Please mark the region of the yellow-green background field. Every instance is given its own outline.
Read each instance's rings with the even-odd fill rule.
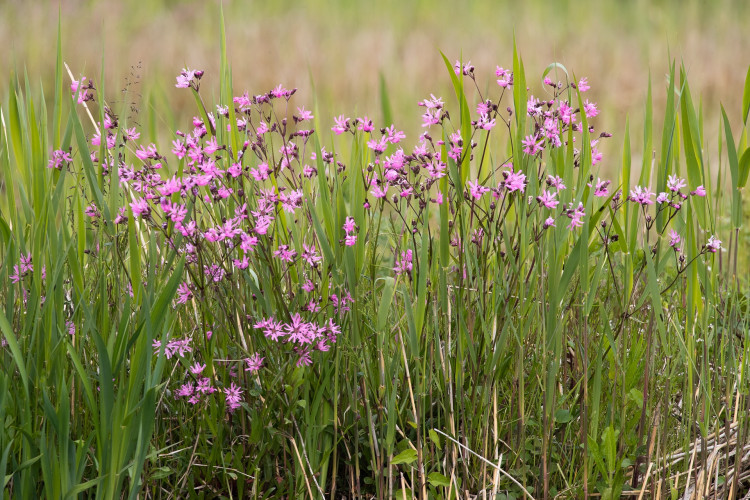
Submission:
[[[413,136],[420,128],[416,100],[431,93],[450,98],[452,93],[440,53],[473,61],[481,85],[489,85],[495,65],[510,67],[514,35],[525,63],[532,93],[541,90],[540,74],[551,61],[561,62],[578,77],[587,76],[592,86],[591,98],[601,106],[600,127],[616,135],[603,150],[612,154],[602,167],[611,172],[619,155],[626,112],[633,118],[633,137],[641,137],[637,125],[643,113],[648,77],[651,72],[655,110],[663,108],[665,79],[671,57],[685,64],[694,94],[701,94],[705,118],[705,135],[710,145],[717,144],[719,101],[727,107],[733,125],[738,126],[743,81],[750,56],[750,40],[746,26],[748,10],[746,2],[607,0],[593,2],[398,0],[368,1],[313,0],[302,2],[274,1],[225,1],[228,54],[233,71],[235,92],[263,93],[279,83],[300,88],[295,104],[311,104],[313,81],[324,126],[337,114],[368,114],[380,121],[379,76],[384,75],[397,123]],[[204,86],[214,89],[218,81],[219,47],[219,1],[37,1],[5,0],[0,5],[0,68],[27,70],[31,79],[50,83],[54,70],[58,7],[62,18],[63,56],[74,72],[98,79],[104,64],[108,100],[113,100],[128,79],[139,82],[130,88],[147,99],[138,103],[142,121],[144,102],[152,104],[161,119],[171,120],[169,106],[179,120],[194,112],[190,94],[174,89],[174,77],[184,65],[207,70]]]

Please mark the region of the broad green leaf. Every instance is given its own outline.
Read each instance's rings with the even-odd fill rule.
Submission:
[[[438,472],[433,472],[428,475],[428,481],[432,486],[441,487],[439,486],[446,487],[450,487],[450,479],[444,475]]]
[[[416,461],[418,456],[417,451],[413,449],[409,448],[396,455],[391,462],[393,465],[406,464],[410,464]]]

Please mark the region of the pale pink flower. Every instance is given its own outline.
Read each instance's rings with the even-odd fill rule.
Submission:
[[[244,360],[247,366],[244,371],[249,371],[252,373],[258,372],[263,365],[264,357],[260,357],[259,353],[255,353],[251,357]]]
[[[679,233],[678,233],[672,229],[671,229],[669,234],[670,238],[669,245],[672,247],[677,248],[681,241],[681,237],[680,237]]]
[[[721,249],[721,243],[723,243],[712,235],[706,244],[706,248],[709,252],[714,253]]]
[[[349,129],[349,122],[350,118],[344,116],[344,115],[340,115],[334,119],[335,124],[331,130],[338,135],[339,135]]]
[[[555,198],[557,194],[556,192],[550,192],[546,190],[542,190],[541,196],[537,196],[536,200],[540,203],[539,204],[549,209],[553,209],[560,203]]]
[[[679,178],[675,175],[669,175],[667,185],[668,189],[673,192],[678,192],[682,188],[687,186],[687,182],[683,179]]]

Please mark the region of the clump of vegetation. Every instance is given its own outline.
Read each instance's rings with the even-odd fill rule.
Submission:
[[[745,129],[737,143],[724,113],[721,161],[710,164],[703,154],[702,124],[683,71],[670,67],[661,143],[654,146],[651,104],[646,107],[640,172],[632,172],[629,127],[616,136],[595,129],[594,77],[576,79],[559,63],[545,68],[539,89],[529,82],[517,53],[509,69],[495,67],[489,86],[471,63],[445,61],[456,95],[421,99],[423,130],[410,136],[392,124],[388,94],[383,93],[382,122],[340,115],[326,124],[323,111],[293,103],[294,90],[280,86],[259,95],[235,93],[223,48],[218,102],[209,105],[199,89],[204,72],[183,68],[175,86],[194,95],[197,113],[185,131],[174,129],[172,145],[156,145],[106,101],[106,91],[80,76],[67,86],[59,50],[54,102],[49,115],[43,95],[17,85],[4,106],[0,153],[4,184],[0,218],[3,361],[0,373],[0,464],[7,497],[171,497],[458,498],[483,494],[494,498],[617,497],[627,491],[656,498],[689,490],[695,495],[736,496],[748,490],[748,289],[741,270],[742,196],[750,163]],[[622,158],[604,158],[596,146],[605,139],[622,141]],[[604,161],[619,165],[620,178],[600,179],[599,168]],[[741,118],[747,119],[750,95],[747,90]]]

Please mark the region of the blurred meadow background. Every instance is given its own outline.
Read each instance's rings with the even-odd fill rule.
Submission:
[[[489,84],[495,65],[510,67],[514,36],[525,63],[532,93],[541,89],[541,73],[550,62],[560,62],[579,78],[587,76],[595,92],[591,96],[602,112],[599,129],[614,133],[616,138],[603,144],[605,173],[613,173],[618,162],[607,161],[607,152],[619,157],[626,113],[631,116],[633,138],[643,135],[639,129],[651,74],[655,110],[665,107],[664,87],[671,58],[685,65],[694,92],[701,97],[707,144],[717,144],[720,100],[728,110],[740,109],[745,71],[750,60],[750,43],[745,24],[750,7],[746,1],[656,0],[605,0],[593,2],[402,0],[355,2],[340,0],[311,0],[303,2],[275,1],[225,1],[227,48],[235,90],[260,94],[280,84],[298,88],[297,103],[311,105],[314,92],[321,109],[329,110],[321,123],[326,126],[338,113],[380,115],[380,75],[389,91],[395,124],[408,131],[419,131],[419,110],[415,103],[429,92],[445,98],[453,94],[440,55],[441,50],[451,59],[471,60],[477,69],[478,80]],[[110,101],[129,83],[140,114],[133,118],[153,133],[161,125],[183,124],[194,112],[192,98],[173,89],[174,77],[183,66],[206,70],[203,95],[218,96],[219,2],[154,0],[126,2],[66,0],[62,2],[5,0],[0,3],[0,67],[23,72],[49,86],[54,73],[58,4],[61,11],[63,55],[75,75],[86,74],[98,81],[102,72]],[[741,123],[738,114],[729,113],[733,128]],[[657,113],[654,129],[662,127]]]

